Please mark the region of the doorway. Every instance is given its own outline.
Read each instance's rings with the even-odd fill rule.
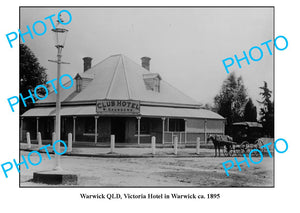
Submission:
[[[125,132],[126,118],[123,118],[118,117],[114,118],[111,118],[111,134],[114,135],[115,135],[115,142],[118,143],[124,143],[125,141]]]

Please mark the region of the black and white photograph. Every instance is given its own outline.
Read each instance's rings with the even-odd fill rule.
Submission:
[[[216,0],[156,1],[114,0],[58,1],[16,0],[3,3],[0,9],[0,50],[1,54],[0,113],[0,199],[3,212],[45,213],[62,212],[117,212],[144,213],[169,212],[173,213],[192,212],[228,212],[232,213],[275,212],[297,212],[299,185],[298,153],[300,149],[298,129],[299,84],[298,59],[300,45],[298,21],[300,17],[297,1],[261,0],[244,1],[230,0],[224,1]]]
[[[20,97],[8,99],[12,110],[19,108],[20,147],[20,162],[25,157],[27,164],[20,165],[20,187],[219,187],[274,187],[274,54],[275,48],[284,49],[285,37],[278,37],[274,46],[274,7],[64,7],[29,7],[20,7],[20,35],[19,52],[20,74]],[[10,45],[18,46],[11,35]]]

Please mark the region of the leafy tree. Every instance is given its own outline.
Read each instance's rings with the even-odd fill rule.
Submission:
[[[254,107],[254,105],[251,98],[250,97],[245,107],[244,112],[244,120],[247,121],[253,122],[257,122],[257,110],[255,105]]]
[[[259,88],[263,91],[259,93],[262,97],[262,101],[257,101],[262,105],[263,105],[261,109],[260,107],[260,121],[262,124],[264,129],[264,133],[268,136],[274,137],[274,103],[270,100],[272,92],[267,86],[267,82],[264,81],[264,86],[260,87]]]
[[[46,69],[40,65],[37,58],[31,50],[24,44],[20,44],[20,93],[22,93],[23,97],[27,97],[29,94],[28,90],[30,90],[34,95],[34,88],[38,85],[45,84],[47,81],[47,75],[45,71]],[[20,114],[22,114],[31,107],[32,107],[33,103],[30,101],[26,101],[26,103],[27,107],[26,107],[21,103],[22,101],[20,100]],[[40,88],[37,92],[40,97],[41,97],[45,94],[45,90]]]
[[[231,73],[228,77],[223,83],[220,93],[214,98],[215,107],[217,108],[217,112],[221,115],[226,118],[226,122],[227,124],[225,130],[226,134],[231,134],[232,123],[236,122],[243,121],[244,113],[244,107],[247,101],[247,93],[243,82],[242,77],[240,77],[236,78],[235,74]]]

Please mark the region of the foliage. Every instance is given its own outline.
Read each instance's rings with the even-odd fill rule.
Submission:
[[[262,97],[262,101],[258,101],[262,106],[260,109],[260,122],[262,123],[264,130],[264,132],[267,136],[274,137],[274,103],[270,100],[272,92],[268,87],[267,84],[268,83],[264,81],[264,86],[260,87],[259,88],[263,91],[259,93]]]
[[[251,98],[250,97],[245,107],[244,112],[244,120],[247,121],[253,122],[257,122],[257,110],[255,105],[254,107],[254,105]]]
[[[232,123],[242,121],[244,120],[244,107],[247,102],[247,92],[244,85],[243,81],[241,77],[236,78],[235,74],[231,73],[228,77],[223,83],[221,90],[218,95],[214,98],[215,107],[217,108],[217,112],[221,115],[226,118],[226,122],[227,124],[225,130],[226,134],[230,134],[231,133],[231,129]]]
[[[29,96],[29,94],[28,90],[30,90],[34,95],[34,88],[38,85],[45,84],[47,81],[47,75],[45,71],[46,69],[40,65],[37,58],[31,50],[24,44],[20,44],[20,93],[22,93],[23,97],[25,97]],[[26,101],[27,108],[26,106],[25,108],[21,100],[19,104],[20,108],[20,114],[22,114],[31,107],[32,107],[32,100],[28,99]],[[42,89],[36,91],[41,98],[45,93],[46,92]]]

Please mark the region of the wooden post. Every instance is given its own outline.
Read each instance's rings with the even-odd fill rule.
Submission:
[[[53,129],[54,133],[56,129],[56,117],[54,115],[53,120],[53,125],[54,131]]]
[[[23,141],[23,117],[21,117],[21,121],[20,130],[20,141]]]
[[[185,123],[185,128],[184,135],[185,145],[187,142],[187,119],[184,119]]]
[[[140,123],[141,117],[137,117],[138,121],[138,144],[140,144]]]
[[[151,140],[152,154],[155,155],[155,150],[156,152],[155,148],[156,149],[155,145],[156,147],[156,137],[154,136],[152,136]]]
[[[179,143],[181,144],[182,139],[181,134],[181,132],[179,132]]]
[[[42,141],[41,134],[39,131],[37,134],[38,146],[39,148],[42,147]]]
[[[165,140],[165,117],[163,117],[162,120],[162,144],[164,144]]]
[[[73,116],[73,140],[74,144],[75,142],[76,137],[75,139],[76,132],[76,116]]]
[[[207,131],[206,133],[207,129],[207,119],[205,119],[204,122],[204,143],[207,144]]]
[[[115,149],[115,135],[111,135],[111,153],[114,153]]]
[[[174,138],[174,154],[177,155],[178,145],[178,138],[176,135]]]
[[[38,140],[39,124],[39,117],[36,117],[36,139]]]
[[[28,131],[26,134],[27,142],[27,146],[29,150],[31,147],[30,134]]]
[[[100,116],[95,116],[95,144],[97,144],[97,133],[98,135],[97,130],[97,120],[99,117]]]
[[[200,153],[200,137],[197,137],[196,146],[196,154],[199,155]]]
[[[68,153],[71,153],[72,151],[72,133],[68,133]]]

